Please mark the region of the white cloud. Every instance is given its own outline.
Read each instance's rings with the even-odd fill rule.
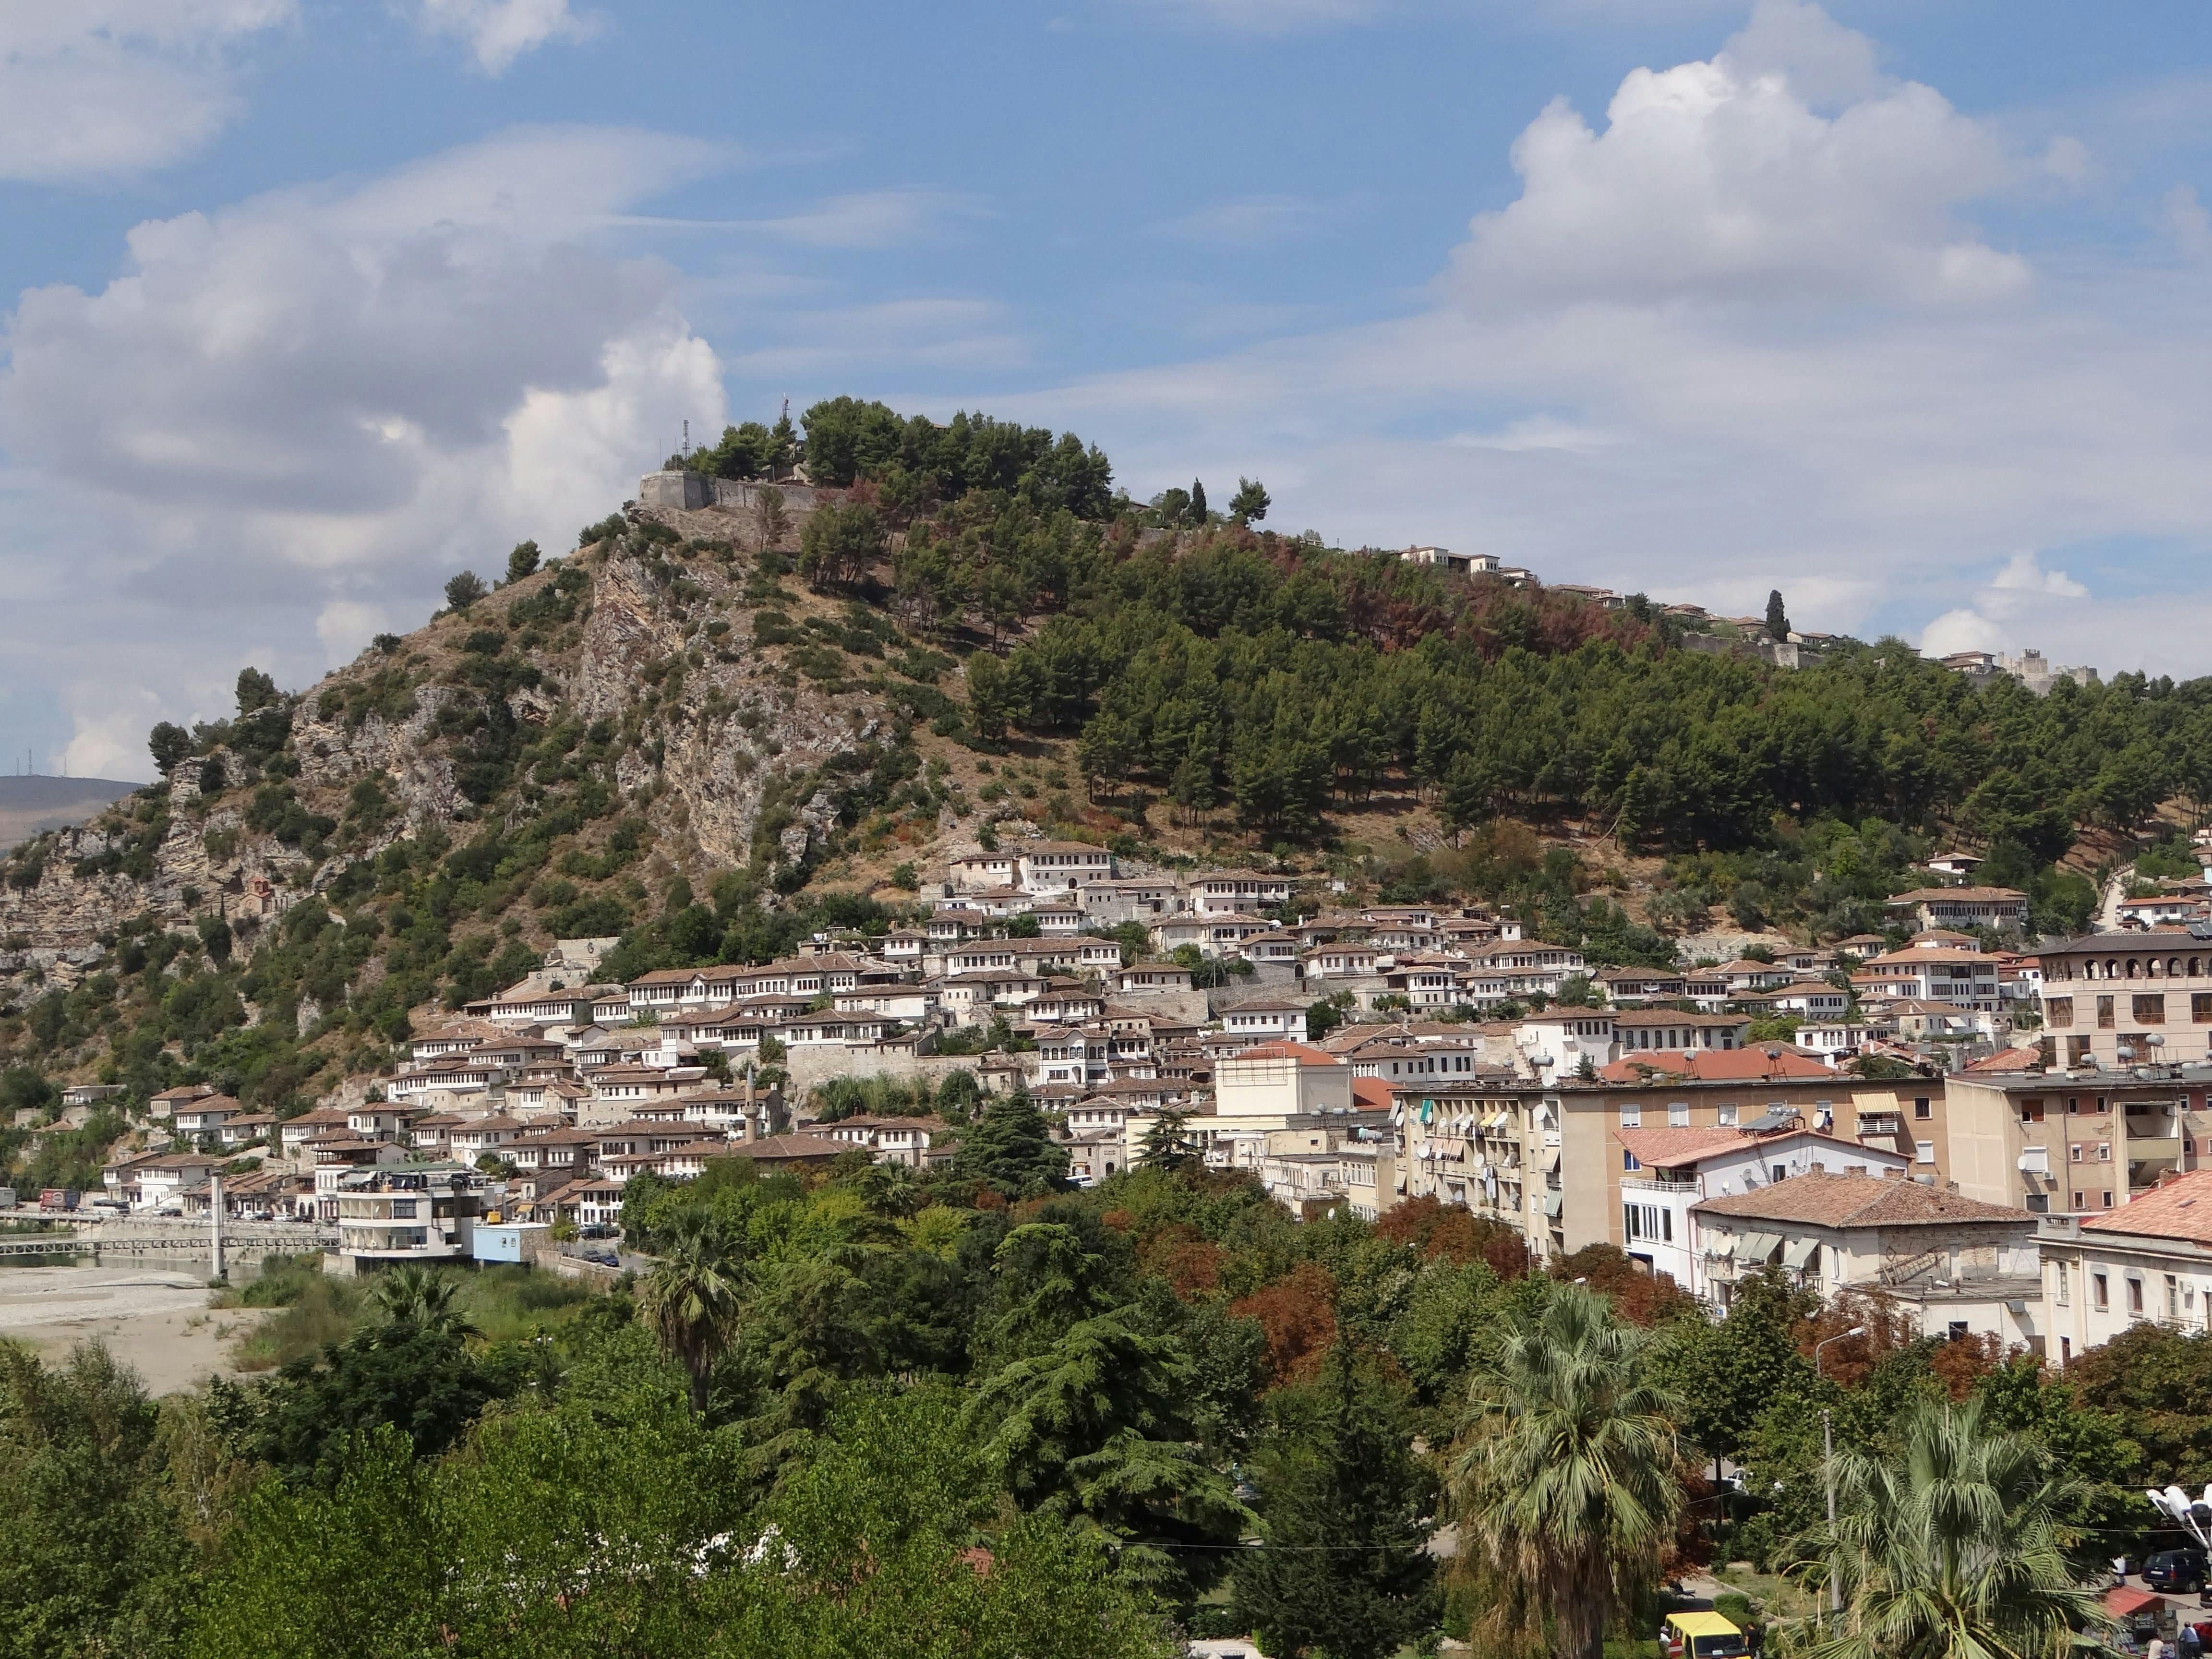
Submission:
[[[715,151],[646,134],[562,131],[511,133],[349,189],[298,190],[137,227],[125,271],[94,292],[61,285],[27,292],[6,325],[0,429],[37,535],[0,546],[0,585],[27,600],[0,614],[0,651],[52,683],[68,680],[82,734],[106,730],[109,709],[178,696],[216,697],[252,652],[283,680],[303,683],[391,617],[404,625],[426,615],[446,574],[465,564],[492,573],[524,535],[560,550],[675,446],[682,418],[711,432],[724,416],[718,363],[675,309],[672,271],[605,252],[598,229],[716,161]]]
[[[1460,302],[1483,313],[1571,303],[1760,301],[1793,295],[1882,299],[1980,301],[2022,289],[2029,274],[2024,260],[1991,248],[1957,219],[1958,208],[2008,183],[2018,170],[1988,127],[1960,114],[1930,87],[1882,79],[1870,43],[1797,0],[1761,0],[1747,28],[1711,60],[1629,73],[1611,100],[1603,132],[1595,131],[1563,99],[1555,99],[1516,140],[1511,156],[1523,193],[1504,210],[1478,216],[1452,263],[1449,289]]]
[[[2063,133],[2051,138],[2039,163],[2043,172],[2068,188],[2079,191],[2086,186],[2097,173],[2096,163],[2087,146],[2077,138]]]
[[[388,612],[383,606],[335,599],[323,606],[313,624],[325,658],[333,662],[346,660],[359,653],[380,633],[388,629]]]
[[[2003,652],[2014,649],[2014,642],[2002,626],[1969,608],[1947,611],[1929,623],[1919,639],[1918,648],[1926,655],[1937,658],[1960,652]]]
[[[1323,223],[1327,212],[1321,204],[1290,194],[1265,194],[1228,200],[1154,225],[1152,233],[1172,240],[1224,247],[1249,246],[1308,234]]]
[[[234,117],[239,106],[232,57],[240,44],[295,17],[295,0],[10,0],[0,8],[0,177],[43,182],[139,171],[168,163],[203,146]]]
[[[798,246],[838,250],[875,250],[906,245],[937,233],[956,219],[977,217],[987,210],[980,198],[969,194],[927,186],[911,186],[836,196],[797,213],[757,222],[752,226]]]
[[[520,56],[555,40],[579,40],[589,38],[604,26],[599,19],[574,13],[568,0],[416,0],[416,15],[422,27],[434,34],[456,36],[467,40],[480,68],[494,76],[503,73]]]
[[[1514,420],[1494,430],[1466,432],[1447,441],[1459,447],[1515,453],[1546,450],[1585,453],[1607,447],[1620,441],[1617,435],[1547,415],[1535,415]]]
[[[2212,216],[2209,216],[2193,187],[2185,184],[2173,186],[2162,199],[2166,228],[2179,249],[2186,258],[2201,263],[2212,260]]]
[[[2070,602],[2090,598],[2089,589],[2062,570],[2045,570],[2034,551],[2015,552],[1979,589],[1972,606],[1948,611],[1931,622],[1920,637],[1921,650],[1936,657],[1963,649],[2014,653],[2025,646],[2039,646],[2045,634],[2066,631],[2067,620],[2082,609]]]
[[[1875,44],[1867,36],[1837,24],[1820,6],[1805,0],[1759,0],[1745,27],[1727,43],[1723,52],[1735,75],[1747,79],[1785,77],[1793,91],[1811,106],[1831,106],[1856,103],[1879,96],[1885,88]]]
[[[2062,570],[2044,571],[2035,553],[2024,550],[2013,556],[1989,584],[1993,591],[2011,594],[2033,594],[2075,599],[2088,597],[2089,590]]]
[[[70,701],[79,708],[73,734],[60,754],[60,768],[67,775],[134,781],[152,778],[154,769],[146,745],[147,733],[168,713],[155,693],[143,687],[125,688],[118,696],[115,688],[82,683],[70,687]]]
[[[1133,495],[1187,480],[1192,454],[1267,482],[1278,504],[1269,521],[1357,544],[1429,541],[1495,551],[1549,576],[1750,611],[1778,585],[1802,626],[2048,652],[2055,660],[2178,673],[2207,672],[2212,590],[2201,574],[2212,538],[2212,292],[2157,248],[2073,252],[1991,301],[1943,276],[1947,253],[1985,268],[1990,254],[1966,221],[1975,188],[2010,191],[2032,212],[2040,174],[1929,90],[1881,77],[1877,55],[1833,41],[1818,73],[1832,106],[1820,111],[1786,64],[1747,78],[1735,43],[1708,62],[1629,76],[1603,136],[1573,137],[1571,166],[1526,168],[1523,202],[1479,221],[1426,311],[1367,325],[1275,340],[1194,362],[1111,375],[1007,403],[1011,411],[1076,428],[1105,444]],[[1820,20],[1796,9],[1753,45],[1771,61],[1820,38]],[[2045,549],[2129,545],[2125,582]],[[1523,151],[1559,137],[1557,110],[1534,124]],[[2167,216],[2186,230],[2195,197],[2176,193]]]

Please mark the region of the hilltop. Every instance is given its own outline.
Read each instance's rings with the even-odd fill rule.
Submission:
[[[2212,702],[2204,682],[1978,686],[1895,643],[1836,642],[1808,670],[1678,648],[1664,615],[1273,533],[1256,485],[1224,516],[1194,488],[1139,504],[1113,490],[1106,458],[1070,436],[965,416],[945,428],[842,399],[807,412],[805,486],[790,483],[791,449],[738,432],[680,463],[721,483],[596,522],[558,559],[525,544],[495,586],[457,576],[445,611],[295,694],[247,670],[234,718],[153,732],[162,781],[14,852],[0,877],[0,1040],[15,1103],[38,1103],[58,1078],[108,1077],[140,1096],[191,1073],[283,1113],[368,1083],[419,1019],[522,977],[556,937],[622,936],[605,971],[766,958],[823,927],[878,929],[919,913],[923,884],[957,849],[1041,833],[1109,843],[1125,858],[1163,865],[1260,862],[1294,876],[1305,909],[1332,886],[1382,899],[1483,898],[1602,962],[1662,963],[1705,928],[1831,939],[1868,930],[1937,843],[1964,836],[1990,854],[1982,876],[2028,890],[2043,927],[2078,925],[2095,892],[2059,864],[2087,842],[2117,849],[2212,793]]]

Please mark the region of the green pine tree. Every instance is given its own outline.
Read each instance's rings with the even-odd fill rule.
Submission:
[[[1434,1481],[1413,1454],[1400,1397],[1341,1340],[1316,1382],[1281,1390],[1269,1403],[1273,1425],[1255,1462],[1265,1541],[1239,1560],[1233,1583],[1234,1606],[1270,1652],[1334,1659],[1382,1659],[1433,1627],[1440,1612],[1434,1559],[1425,1551],[1435,1493]]]

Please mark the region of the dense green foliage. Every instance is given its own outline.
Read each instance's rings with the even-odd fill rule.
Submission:
[[[2081,1645],[2080,1632],[2101,1632],[2106,1621],[2096,1590],[2080,1580],[2067,1558],[2068,1513],[2078,1496],[2076,1481],[2053,1474],[2051,1453],[2027,1436],[1984,1430],[1982,1405],[1919,1401],[1903,1413],[1894,1431],[1904,1455],[1893,1463],[1848,1453],[1838,1462],[1840,1517],[1831,1550],[1849,1613],[1840,1627],[1812,1648],[1823,1659],[1955,1659],[1991,1652],[2059,1658]]]
[[[1978,1468],[2033,1472],[2049,1489],[2008,1535],[2064,1559],[2061,1577],[2150,1537],[2144,1506],[2124,1502],[2212,1419],[2212,1340],[2145,1327],[2060,1382],[1978,1344],[1927,1341],[1869,1307],[1813,1310],[1775,1278],[1756,1283],[1718,1322],[1599,1249],[1532,1278],[1516,1243],[1465,1214],[1417,1204],[1374,1226],[1339,1214],[1301,1225],[1238,1178],[1141,1169],[1084,1192],[1007,1201],[985,1182],[848,1163],[805,1181],[732,1159],[684,1187],[638,1178],[632,1228],[678,1270],[649,1295],[591,1297],[551,1281],[533,1320],[504,1313],[540,1279],[518,1268],[471,1278],[458,1297],[432,1277],[395,1277],[348,1301],[343,1333],[264,1380],[152,1403],[96,1354],[54,1370],[0,1346],[0,1466],[18,1500],[0,1526],[0,1653],[330,1656],[605,1652],[1166,1654],[1174,1628],[1252,1629],[1320,1659],[1378,1656],[1444,1625],[1579,1655],[1595,1631],[1648,1632],[1658,1575],[1719,1552],[1819,1571],[1818,1409],[1826,1407],[1865,1491],[1908,1479],[1915,1407],[1978,1401]],[[1690,1464],[1726,1448],[1753,1496],[1711,1497]],[[319,1276],[280,1262],[265,1299],[306,1307]],[[1420,1547],[1441,1519],[1468,1546],[1445,1568]],[[1802,1356],[1850,1321],[1869,1333],[1830,1345],[1820,1380]],[[1601,1490],[1571,1476],[1580,1463],[1612,1471]],[[1575,1457],[1526,1459],[1531,1436]],[[1688,1496],[1677,1528],[1664,1492],[1670,1480]],[[701,1295],[696,1276],[709,1257],[721,1285]],[[1562,1589],[1600,1617],[1564,1618]],[[2027,1451],[1983,1446],[2000,1429]]]
[[[1729,657],[1667,648],[1657,628],[1568,599],[1452,584],[1431,571],[1227,530],[1174,551],[1163,544],[1078,576],[1079,600],[999,664],[970,663],[977,728],[1081,733],[1085,772],[1101,783],[1134,775],[1193,811],[1232,804],[1243,821],[1267,834],[1310,836],[1332,805],[1359,801],[1394,778],[1431,794],[1448,824],[1474,825],[1505,812],[1595,815],[1632,845],[1729,849],[1768,844],[1781,822],[1876,817],[1913,826],[1944,820],[2041,866],[2064,852],[2081,823],[2131,830],[2171,794],[2201,799],[2212,778],[2212,686],[2131,677],[2038,698],[2008,679],[1981,690],[1900,645],[1842,647],[1814,668],[1790,672]]]

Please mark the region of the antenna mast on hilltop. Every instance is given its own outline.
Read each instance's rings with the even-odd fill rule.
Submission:
[[[688,458],[690,447],[689,438],[689,422],[687,417],[683,422],[683,438],[680,453]]]

